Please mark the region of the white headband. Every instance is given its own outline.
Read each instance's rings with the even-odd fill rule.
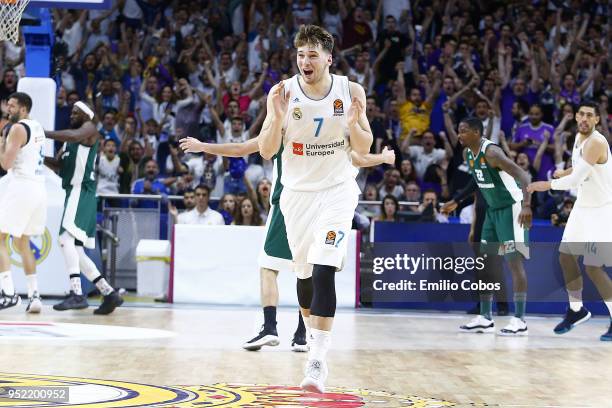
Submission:
[[[87,114],[90,120],[94,118],[94,112],[84,103],[80,101],[77,101],[75,104],[76,108],[77,107],[86,114]]]

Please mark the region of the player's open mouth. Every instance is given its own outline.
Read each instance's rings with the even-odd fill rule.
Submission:
[[[305,76],[310,76],[312,75],[314,71],[312,70],[305,70],[307,69],[303,70]]]

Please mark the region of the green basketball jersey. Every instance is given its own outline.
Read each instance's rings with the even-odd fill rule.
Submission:
[[[77,143],[65,143],[64,148],[64,152],[62,156],[62,163],[60,173],[62,180],[62,188],[67,189],[76,186],[80,186],[82,190],[96,191],[95,164],[98,147],[98,141],[92,146],[87,146]]]
[[[467,161],[469,166],[470,172],[475,179],[478,186],[489,207],[494,209],[506,207],[510,206],[515,203],[522,201],[523,197],[522,191],[513,177],[504,171],[493,167],[488,164],[485,156],[486,150],[489,146],[495,144],[490,141],[482,138],[479,153],[475,156],[469,148],[467,150]]]
[[[273,169],[272,192],[270,200],[272,205],[278,205],[283,188],[281,181],[282,169],[282,162],[281,158],[284,147],[282,142],[280,148],[277,154],[273,157],[274,163]]]

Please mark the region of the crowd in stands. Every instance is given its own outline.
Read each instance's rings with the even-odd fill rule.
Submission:
[[[457,124],[471,115],[482,119],[486,136],[496,143],[537,181],[551,178],[555,169],[568,167],[576,131],[574,113],[579,102],[590,99],[598,104],[601,118],[598,130],[610,139],[609,102],[612,90],[609,8],[607,0],[543,0],[519,1],[455,0],[219,0],[214,1],[120,0],[109,11],[53,10],[56,37],[53,74],[58,86],[56,128],[68,128],[71,105],[82,99],[94,107],[103,139],[98,166],[98,193],[183,194],[185,215],[170,205],[170,212],[180,221],[261,226],[268,214],[273,164],[255,154],[242,158],[227,159],[211,155],[185,155],[178,147],[178,139],[188,136],[215,143],[242,142],[258,135],[266,113],[266,94],[275,83],[298,73],[292,35],[301,24],[320,24],[336,37],[331,73],[346,75],[366,88],[366,111],[374,136],[371,152],[378,153],[385,145],[396,152],[396,164],[360,169],[358,178],[363,200],[383,202],[358,206],[361,218],[393,221],[418,214],[421,220],[448,222],[446,215],[438,212],[437,203],[448,200],[470,180],[462,149],[457,137]],[[23,74],[24,41],[17,45],[5,42],[1,50],[0,99],[5,100]],[[534,215],[562,226],[573,203],[570,192],[541,193],[532,199]],[[215,212],[208,207],[209,197],[222,197]],[[470,207],[461,213],[462,221],[471,221]]]

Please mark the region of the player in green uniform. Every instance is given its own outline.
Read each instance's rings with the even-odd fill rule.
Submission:
[[[459,123],[458,136],[463,146],[467,147],[466,156],[470,171],[488,205],[487,211],[482,231],[481,253],[493,255],[504,254],[512,273],[514,294],[515,314],[506,327],[500,330],[499,335],[528,335],[528,330],[524,319],[526,302],[527,282],[523,261],[529,257],[528,238],[528,229],[531,225],[532,215],[530,205],[531,195],[527,190],[529,175],[506,156],[499,146],[482,137],[483,129],[482,122],[476,118],[469,118]],[[460,328],[463,332],[494,332],[495,328],[491,315],[492,299],[492,291],[481,292],[480,307],[480,315]],[[486,266],[491,262],[485,261]]]
[[[45,131],[46,137],[66,143],[55,160],[46,158],[45,161],[50,167],[58,169],[66,195],[59,240],[70,278],[71,288],[69,295],[60,303],[53,306],[55,310],[83,309],[89,306],[82,292],[80,280],[80,271],[95,284],[104,297],[101,306],[95,310],[94,314],[106,315],[122,304],[123,300],[101,275],[94,263],[85,253],[83,247],[95,249],[96,217],[97,200],[96,192],[95,164],[100,135],[92,121],[94,113],[84,102],[77,102],[71,112],[70,121],[72,129],[61,131]]]
[[[282,150],[282,144],[279,153],[274,156],[274,169],[272,181],[273,187],[270,199],[271,207],[268,221],[266,225],[266,236],[263,249],[259,256],[261,296],[265,322],[261,332],[242,346],[247,350],[254,351],[259,350],[263,346],[275,346],[279,344],[276,326],[276,307],[278,303],[278,293],[277,280],[278,271],[291,269],[292,254],[289,247],[284,219],[279,206],[279,201],[283,186],[281,182],[282,167],[280,157]],[[232,157],[240,157],[260,151],[257,137],[242,143],[213,144],[200,142],[196,139],[188,137],[180,140],[181,148],[187,152],[201,152]],[[310,317],[310,300],[300,299],[300,319],[292,343],[292,350],[302,352],[308,351],[307,336],[303,321],[301,316]],[[353,164],[357,167],[369,167],[385,163],[393,165],[395,161],[395,153],[391,150],[384,148],[381,154],[368,154],[364,156],[352,153]],[[297,284],[302,286],[302,292],[312,294],[312,278],[307,279],[298,279]]]

